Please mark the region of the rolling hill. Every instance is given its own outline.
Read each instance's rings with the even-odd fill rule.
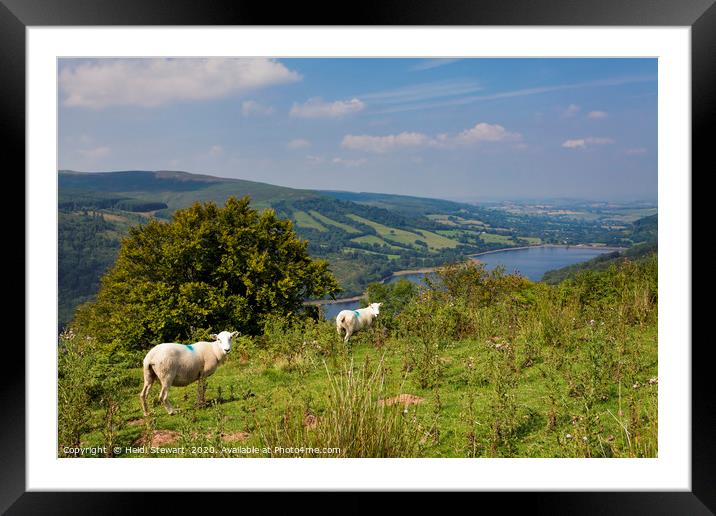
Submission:
[[[433,266],[464,260],[466,255],[493,249],[542,243],[581,243],[598,242],[615,245],[631,245],[634,228],[616,230],[604,225],[581,221],[559,220],[543,216],[522,215],[458,202],[390,194],[300,190],[258,182],[171,171],[78,172],[63,170],[58,172],[60,327],[70,320],[75,307],[95,295],[102,274],[114,263],[121,239],[130,225],[142,223],[152,217],[169,220],[173,212],[199,201],[222,204],[231,196],[249,196],[253,206],[259,209],[271,208],[281,217],[291,219],[299,236],[309,242],[309,252],[315,257],[328,260],[346,295],[361,294],[369,282],[380,280],[399,270]],[[637,229],[645,235],[649,232],[648,224]]]

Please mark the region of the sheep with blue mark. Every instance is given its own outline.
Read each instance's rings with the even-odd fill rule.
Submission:
[[[159,399],[169,414],[176,412],[167,398],[170,386],[186,386],[213,374],[231,350],[232,339],[240,333],[223,331],[209,337],[215,340],[210,342],[204,341],[189,345],[173,343],[166,343],[158,344],[149,351],[143,360],[144,385],[140,395],[141,406],[145,416],[148,415],[146,400],[148,394],[154,382],[158,379],[161,385]]]
[[[344,343],[347,343],[353,333],[360,330],[369,328],[380,313],[380,305],[383,303],[372,303],[367,307],[356,310],[343,310],[337,315],[336,320],[337,331],[340,337],[345,330]]]

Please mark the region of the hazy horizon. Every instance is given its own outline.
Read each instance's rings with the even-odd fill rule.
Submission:
[[[375,194],[402,195],[412,197],[419,197],[465,203],[490,203],[509,202],[530,203],[551,202],[555,203],[562,202],[575,202],[582,203],[586,202],[597,203],[648,203],[656,205],[659,199],[639,198],[607,199],[600,198],[556,197],[544,197],[540,198],[530,197],[486,197],[482,198],[476,197],[441,197],[422,195],[412,195],[401,193],[392,193],[380,191],[352,190],[320,189],[302,188],[315,191]],[[164,169],[160,170],[145,170],[141,169],[125,170],[95,170],[87,171],[68,169],[58,169],[58,172],[65,172],[95,174],[130,172],[164,172],[183,173],[215,177],[221,179],[232,179],[259,182],[238,177],[230,177],[206,173]],[[267,183],[278,187],[293,188],[289,186],[272,183]]]

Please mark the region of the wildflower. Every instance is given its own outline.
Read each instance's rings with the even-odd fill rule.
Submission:
[[[585,442],[587,442],[588,438],[585,436],[581,439]]]
[[[593,326],[595,322],[594,318],[593,320],[592,318],[589,322],[590,325]]]
[[[658,377],[652,377],[654,378],[650,378],[648,382],[651,385],[653,385],[658,383]]]
[[[566,439],[571,439],[572,437],[572,435],[568,433],[568,434],[565,435]]]

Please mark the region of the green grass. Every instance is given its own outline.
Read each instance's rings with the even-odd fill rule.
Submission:
[[[510,244],[514,243],[511,237],[509,236],[488,233],[484,233],[479,235],[483,242],[488,243]]]
[[[309,229],[315,229],[321,232],[326,232],[329,230],[305,211],[293,211],[293,217],[299,227],[303,227]]]
[[[425,241],[431,249],[455,248],[460,243],[447,238],[432,232],[425,230],[416,230],[412,232],[383,225],[369,220],[354,214],[348,214],[347,216],[363,224],[373,227],[381,237],[400,243],[412,245],[419,240]]]
[[[153,408],[151,418],[142,419],[138,397],[142,382],[141,355],[101,371],[85,383],[81,359],[90,364],[103,363],[90,354],[64,361],[61,378],[61,427],[82,418],[65,411],[82,402],[82,396],[66,396],[87,383],[117,379],[108,392],[119,404],[112,441],[123,448],[139,442],[146,431],[176,432],[172,446],[187,445],[187,451],[161,456],[275,456],[275,451],[252,453],[222,449],[237,444],[262,449],[266,444],[290,446],[339,444],[349,456],[479,457],[655,457],[657,453],[657,377],[656,258],[597,272],[589,271],[562,285],[553,287],[467,265],[445,269],[442,273],[445,289],[430,290],[393,306],[390,297],[384,298],[385,314],[372,329],[355,334],[348,349],[343,346],[331,321],[308,324],[305,328],[290,327],[279,320],[260,337],[242,337],[227,360],[208,381],[206,408],[195,408],[196,386],[171,388],[170,399],[180,414],[169,416],[160,405]],[[84,446],[100,446],[108,441],[102,401],[95,401],[80,443]],[[386,413],[377,401],[408,394],[423,401],[407,407],[404,414]],[[191,446],[207,447],[209,454],[192,455]],[[318,418],[316,430],[305,427],[306,417]],[[120,456],[144,456],[143,452],[121,452]],[[150,396],[159,394],[156,385]]]
[[[329,218],[314,210],[310,210],[309,213],[313,217],[324,224],[334,226],[344,230],[348,233],[360,233],[359,230],[347,224],[339,222]]]
[[[428,245],[431,249],[435,249],[454,248],[458,246],[459,242],[446,237],[431,231],[425,230],[416,230],[416,232],[421,234],[424,238],[423,239]]]
[[[430,219],[441,223],[450,226],[476,226],[488,226],[484,222],[476,219],[468,219],[458,216],[453,216],[454,220],[450,220],[449,215],[445,214],[429,214],[425,216]]]
[[[307,364],[307,372],[291,371],[284,361],[268,365],[249,357],[246,364],[239,363],[235,355],[209,379],[206,397],[210,406],[200,409],[195,408],[196,386],[171,388],[170,395],[173,405],[181,411],[178,415],[169,416],[161,406],[153,407],[157,430],[181,431],[188,418],[192,431],[207,436],[216,431],[217,418],[224,418],[222,431],[225,435],[248,433],[249,437],[239,443],[243,446],[263,447],[256,421],[281,419],[287,406],[305,405],[309,414],[321,414],[327,403],[328,378],[323,363],[317,360]],[[410,407],[426,431],[432,426],[435,413],[439,411],[440,439],[423,450],[422,456],[431,457],[462,456],[466,431],[462,418],[467,385],[465,370],[471,356],[479,359],[485,352],[485,344],[476,340],[465,340],[452,343],[440,356],[444,364],[443,383],[439,388],[423,388],[411,376],[400,373],[404,362],[400,348],[394,345],[380,350],[371,346],[372,332],[367,332],[356,338],[351,355],[356,364],[367,360],[375,364],[384,356],[386,366],[392,373],[386,382],[385,395],[411,394],[425,399],[424,403]],[[528,419],[521,438],[514,451],[514,456],[571,456],[570,448],[564,440],[572,425],[567,422],[561,425],[560,432],[548,432],[545,402],[549,389],[539,367],[524,369],[514,394],[522,419]],[[126,425],[142,418],[137,394],[141,388],[142,370],[138,367],[131,371],[132,387],[122,391],[122,416],[126,424],[116,439],[124,447],[140,441],[143,425]],[[620,401],[616,398],[598,405],[606,435],[620,436],[620,427],[608,417],[608,410],[617,415]],[[491,385],[481,385],[470,390],[476,401],[474,409],[479,415],[488,412],[492,391]],[[630,342],[649,348],[656,339],[655,327],[646,332],[636,332],[630,336]],[[642,378],[642,384],[656,374],[655,348]],[[102,436],[99,431],[84,435],[84,445],[102,445]],[[162,456],[194,456],[190,452],[182,454],[170,453]],[[150,394],[156,398],[159,389],[156,385]],[[121,456],[144,456],[138,453],[125,453]],[[217,445],[230,447],[230,440]],[[234,456],[262,456],[238,453]],[[334,372],[339,368],[328,365]],[[626,391],[632,386],[622,385]]]
[[[383,246],[384,245],[390,248],[395,249],[401,249],[401,247],[391,244],[380,238],[374,235],[364,235],[364,236],[352,238],[351,241],[358,243],[367,244],[371,245],[376,243]]]

